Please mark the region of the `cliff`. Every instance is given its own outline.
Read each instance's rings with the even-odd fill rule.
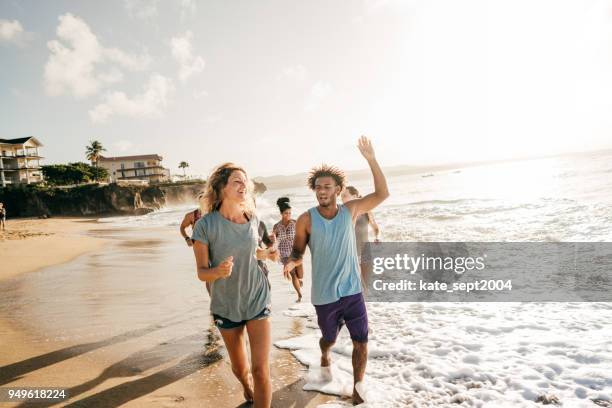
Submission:
[[[7,208],[8,217],[69,216],[128,215],[142,215],[168,205],[192,204],[196,205],[198,194],[204,190],[205,183],[198,183],[188,184],[166,184],[147,186],[120,186],[116,184],[102,185],[92,184],[70,188],[56,188],[33,185],[25,185],[13,186],[0,189],[0,202],[4,203]],[[267,188],[261,183],[256,183],[255,191],[262,194]]]

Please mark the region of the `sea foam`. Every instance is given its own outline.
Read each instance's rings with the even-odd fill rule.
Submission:
[[[405,303],[368,303],[370,324],[369,355],[365,381],[359,387],[368,407],[410,406],[541,407],[543,403],[557,401],[564,406],[578,407],[612,403],[612,317],[612,305],[604,303],[515,303],[427,304]],[[331,381],[320,368],[319,330],[312,330],[301,336],[275,342],[276,347],[289,349],[298,360],[309,368],[304,389],[347,397],[352,394],[351,341],[344,327],[332,349]],[[290,312],[312,320],[316,318],[306,305],[292,307]],[[326,404],[321,407],[329,408],[334,405]]]

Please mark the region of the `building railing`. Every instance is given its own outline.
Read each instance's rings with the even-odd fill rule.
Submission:
[[[160,165],[157,165],[153,166],[138,167],[126,168],[119,168],[114,170],[117,171],[131,171],[138,170],[155,169],[160,168],[158,169],[163,169],[164,167]]]
[[[0,152],[0,157],[7,158],[11,158],[32,157],[36,157],[40,158],[39,154],[35,151],[29,152],[24,153],[23,151],[19,152],[10,151],[6,151],[4,152]]]
[[[115,174],[123,177],[132,176],[130,177],[137,176],[149,176],[162,175],[166,175],[167,173],[164,168],[159,166],[142,168],[123,169],[119,169],[115,170]],[[149,169],[153,169],[153,171],[146,171]]]
[[[24,164],[14,165],[4,164],[0,169],[1,170],[40,170],[41,168],[39,165],[35,164]]]
[[[167,177],[165,174],[161,173],[146,173],[148,174],[132,175],[124,175],[126,176],[119,175],[118,174],[116,178],[119,180],[122,179],[136,179],[140,178],[159,177]]]

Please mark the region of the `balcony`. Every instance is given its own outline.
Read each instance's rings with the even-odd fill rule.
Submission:
[[[155,169],[163,169],[164,167],[160,165],[157,165],[153,166],[139,167],[125,168],[121,168],[114,170],[118,172],[125,171],[123,172],[130,171],[138,170]]]
[[[0,154],[1,157],[11,158],[24,157],[29,157],[42,158],[42,156],[39,156],[38,151],[32,149],[28,149],[24,150],[22,149],[20,150],[15,150],[1,151]]]
[[[141,178],[160,177],[164,177],[168,176],[164,173],[146,173],[144,174],[139,174],[135,175],[123,176],[119,174],[117,175],[117,179],[121,180],[122,179],[137,179]]]
[[[42,168],[38,165],[30,164],[12,165],[14,164],[6,165],[6,164],[2,167],[0,167],[0,171],[8,171],[29,170],[39,170]]]

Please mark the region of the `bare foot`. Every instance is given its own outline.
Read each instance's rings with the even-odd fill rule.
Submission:
[[[320,376],[321,374],[321,380],[324,382],[331,382],[333,379],[333,375],[331,370],[331,366],[323,366],[325,367],[321,367]]]
[[[296,303],[300,303],[302,299],[302,296],[300,295],[298,295],[298,297],[296,301]]]
[[[243,384],[243,389],[244,389],[243,393],[244,397],[247,402],[253,402],[254,400],[253,382],[251,374],[249,374],[247,382],[247,384]]]
[[[364,401],[359,394],[355,388],[354,388],[352,397],[352,401],[353,405],[358,405],[364,403]]]
[[[246,401],[248,402],[252,402],[254,401],[254,397],[253,390],[250,388],[246,389],[245,388],[243,394]]]

